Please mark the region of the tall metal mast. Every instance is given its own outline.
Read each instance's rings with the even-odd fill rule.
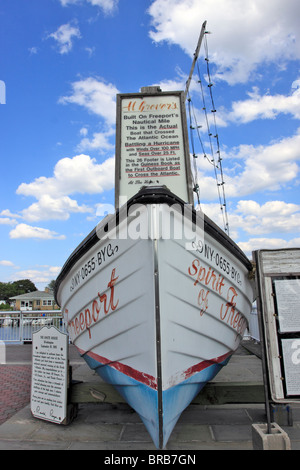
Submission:
[[[202,42],[205,33],[206,25],[207,21],[205,21],[202,26],[198,42],[194,55],[194,57],[191,69],[187,82],[186,81],[185,97],[185,99],[188,93],[190,84],[193,74],[196,62],[198,58]]]

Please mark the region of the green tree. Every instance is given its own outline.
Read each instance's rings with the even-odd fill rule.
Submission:
[[[37,289],[33,282],[28,279],[21,279],[23,280],[19,280],[12,282],[5,283],[1,282],[0,283],[0,300],[10,301],[9,300],[9,298],[30,292],[36,291]]]
[[[47,286],[50,291],[53,292],[54,292],[55,286],[56,281],[55,280],[51,280]]]

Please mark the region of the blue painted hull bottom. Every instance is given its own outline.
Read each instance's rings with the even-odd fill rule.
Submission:
[[[110,365],[102,363],[86,353],[83,356],[90,368],[96,371],[105,382],[111,384],[125,400],[139,415],[150,435],[157,449],[161,449],[165,448],[169,438],[182,412],[191,402],[204,386],[215,377],[223,366],[227,364],[231,356],[227,357],[223,362],[211,364],[182,382],[168,389],[160,392],[163,399],[159,400],[159,391],[115,369],[112,362]],[[159,403],[162,403],[162,411],[159,411]]]

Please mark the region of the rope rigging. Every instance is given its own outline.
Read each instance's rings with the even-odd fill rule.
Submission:
[[[219,138],[216,120],[216,109],[212,91],[213,85],[210,71],[207,38],[207,32],[205,31],[203,36],[204,42],[206,70],[210,104],[211,105],[212,125],[210,125],[210,119],[208,114],[204,87],[203,86],[203,81],[201,77],[200,66],[198,58],[199,50],[199,43],[195,55],[192,70],[197,66],[198,82],[200,89],[200,93],[202,104],[202,111],[204,111],[205,122],[208,139],[208,146],[210,150],[210,154],[208,157],[200,130],[203,126],[198,123],[196,110],[187,85],[186,92],[190,130],[190,138],[193,160],[193,189],[196,194],[199,207],[200,207],[200,189],[198,181],[198,175],[197,162],[198,156],[196,151],[195,134],[199,142],[202,155],[214,168],[214,176],[216,181],[218,196],[223,222],[225,232],[229,235],[229,228],[225,190],[225,185],[220,147]],[[191,74],[188,80],[191,81]]]

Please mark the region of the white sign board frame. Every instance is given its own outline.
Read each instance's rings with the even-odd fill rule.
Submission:
[[[116,155],[115,196],[115,204],[117,209],[137,193],[143,186],[165,186],[185,202],[191,204],[193,203],[193,195],[190,158],[185,108],[185,96],[183,91],[176,91],[172,92],[165,92],[126,94],[117,94]]]
[[[261,321],[261,330],[262,345],[265,351],[270,399],[276,403],[288,403],[295,402],[299,403],[300,399],[300,378],[300,322],[296,311],[300,312],[300,248],[272,250],[258,250],[253,253],[256,264],[256,276],[258,292],[258,311]]]
[[[45,326],[33,334],[32,345],[32,371],[31,394],[31,411],[34,417],[55,423],[62,424],[67,417],[68,351],[68,335],[61,332],[54,326],[49,327]]]

